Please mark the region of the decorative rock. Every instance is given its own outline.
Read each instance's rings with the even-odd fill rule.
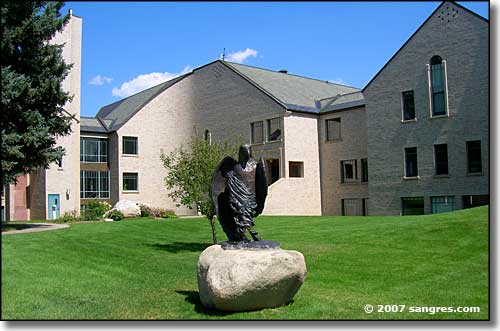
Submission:
[[[135,201],[127,200],[119,200],[112,209],[113,210],[117,210],[122,212],[125,218],[126,217],[140,217],[141,215],[141,211],[139,205],[140,203]]]
[[[252,250],[225,250],[219,245],[212,245],[203,251],[199,258],[198,265],[198,287],[201,301],[205,307],[226,311],[246,311],[277,307],[289,303],[304,281],[307,273],[304,257],[300,252],[288,250],[276,249]]]

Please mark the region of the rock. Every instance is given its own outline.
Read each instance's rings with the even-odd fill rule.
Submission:
[[[140,204],[139,202],[127,200],[119,200],[112,209],[113,210],[117,210],[122,212],[125,218],[126,217],[140,217],[141,215],[141,211],[139,206]]]
[[[110,218],[104,218],[104,222],[113,222],[114,220]]]
[[[200,298],[203,305],[207,307],[225,311],[246,311],[277,307],[289,303],[304,281],[307,273],[304,257],[300,252],[288,250],[276,249],[252,250],[225,250],[219,245],[212,245],[203,251],[198,260],[198,283]]]

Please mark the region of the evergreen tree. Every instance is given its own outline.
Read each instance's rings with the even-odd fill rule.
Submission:
[[[66,64],[62,57],[62,45],[55,45],[48,42],[61,30],[71,17],[68,13],[63,18],[59,12],[63,5],[63,2],[33,1],[4,1],[0,3],[1,13],[1,110],[0,114],[1,150],[1,185],[14,182],[17,175],[28,173],[39,168],[46,168],[64,155],[64,149],[55,145],[57,137],[71,133],[71,116],[63,110],[65,104],[71,100],[71,96],[62,90],[62,83],[71,68],[71,64]]]

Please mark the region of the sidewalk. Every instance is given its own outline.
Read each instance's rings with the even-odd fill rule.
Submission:
[[[2,235],[11,234],[27,233],[34,232],[38,232],[54,230],[63,228],[67,228],[70,226],[67,224],[43,223],[30,223],[28,224],[24,224],[28,227],[27,228],[20,230],[14,230],[10,231],[2,232]]]

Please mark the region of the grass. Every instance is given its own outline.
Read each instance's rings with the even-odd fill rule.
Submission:
[[[229,314],[207,310],[199,302],[196,274],[198,256],[210,243],[210,225],[205,219],[134,220],[106,223],[73,224],[70,228],[46,232],[2,236],[2,319],[232,319],[488,319],[489,303],[488,206],[445,214],[399,217],[258,217],[256,227],[263,238],[279,241],[284,249],[298,250],[305,255],[308,271],[307,279],[290,305],[274,309]],[[481,313],[410,313],[408,306],[480,307]],[[378,305],[407,305],[403,313],[377,313]],[[362,308],[367,304],[373,305],[376,311],[368,315]],[[219,230],[219,238],[226,238]]]

